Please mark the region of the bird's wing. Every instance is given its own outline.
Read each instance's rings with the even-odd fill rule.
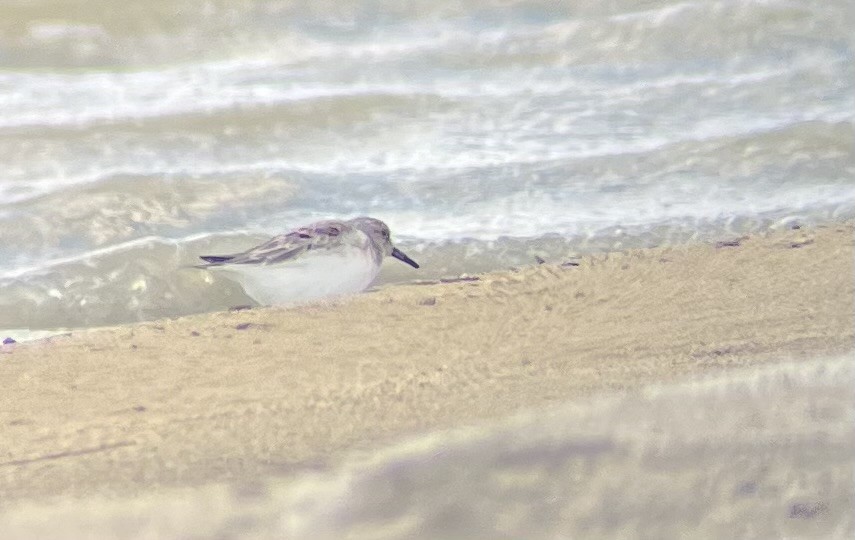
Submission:
[[[232,255],[214,256],[201,256],[207,263],[201,267],[220,266],[230,264],[256,264],[267,265],[279,263],[292,259],[309,250],[330,249],[342,244],[357,233],[362,236],[365,234],[340,221],[326,220],[302,227],[281,235],[278,235],[263,243],[244,252]]]

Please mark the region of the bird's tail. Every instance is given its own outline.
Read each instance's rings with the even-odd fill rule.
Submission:
[[[203,264],[196,265],[193,267],[203,269],[208,268],[214,266],[219,266],[228,262],[236,257],[233,255],[220,256],[212,255],[203,255],[199,257],[199,258],[206,262]]]

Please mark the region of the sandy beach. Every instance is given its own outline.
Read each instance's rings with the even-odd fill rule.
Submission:
[[[167,489],[236,482],[241,484],[335,466],[343,457],[371,451],[421,433],[495,421],[513,414],[605,395],[625,395],[653,384],[668,384],[785,361],[795,363],[850,353],[853,339],[853,225],[844,223],[692,245],[649,249],[587,257],[572,265],[545,264],[457,281],[387,287],[345,300],[287,310],[270,308],[208,314],[84,332],[34,343],[5,345],[0,360],[0,498],[5,505],[43,502],[66,497],[131,497]]]

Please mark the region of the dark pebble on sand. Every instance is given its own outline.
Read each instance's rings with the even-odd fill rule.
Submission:
[[[789,515],[790,519],[812,519],[826,512],[828,508],[824,502],[812,502],[810,503],[796,503],[791,505]]]
[[[3,340],[3,344],[5,345],[12,344],[17,343],[15,342],[17,341],[10,337],[8,337]]]
[[[738,238],[716,242],[715,247],[719,249],[726,247],[739,247],[744,239],[743,237]]]

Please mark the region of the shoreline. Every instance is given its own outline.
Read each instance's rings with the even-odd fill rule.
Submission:
[[[271,308],[216,313],[77,332],[73,336],[5,346],[0,357],[0,375],[7,384],[0,398],[0,495],[4,501],[45,500],[52,497],[129,496],[163,488],[190,487],[216,482],[249,482],[335,464],[346,454],[374,449],[423,432],[471,425],[596,394],[618,393],[771,362],[802,360],[849,353],[853,340],[853,224],[849,222],[740,238],[731,242],[644,249],[582,257],[579,266],[543,265],[480,275],[477,280],[446,283],[394,285],[344,300],[286,310]]]

